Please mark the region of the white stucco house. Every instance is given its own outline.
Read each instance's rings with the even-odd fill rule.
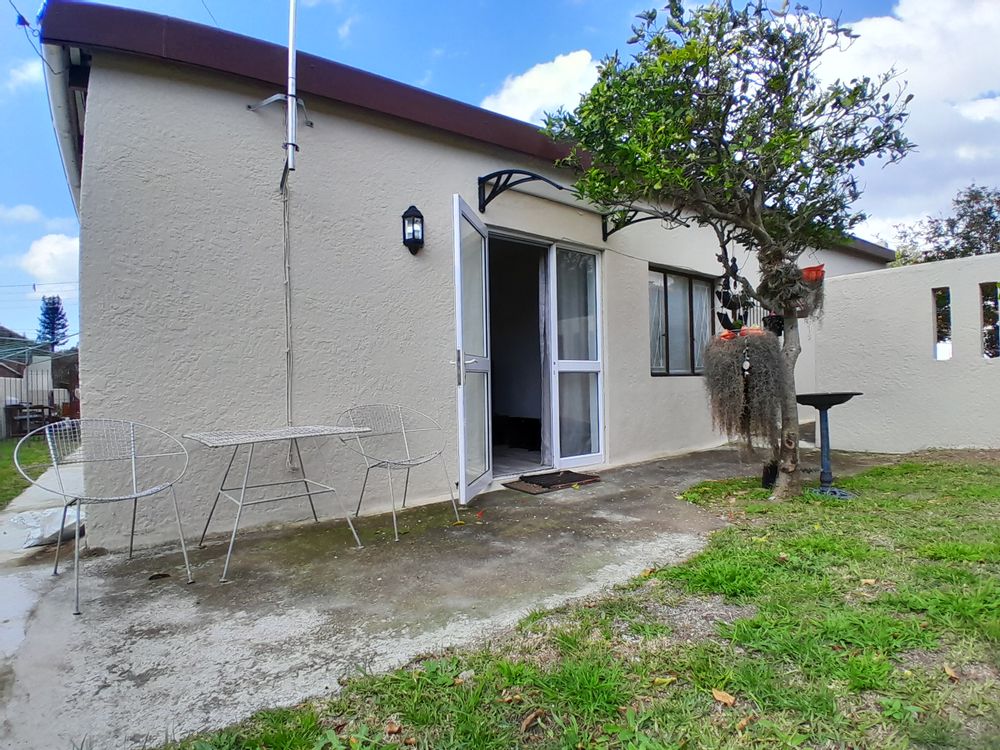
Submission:
[[[716,445],[699,371],[700,345],[715,330],[712,289],[719,275],[714,233],[643,222],[609,233],[600,211],[541,181],[531,180],[491,196],[495,185],[522,170],[568,186],[573,176],[552,166],[564,151],[528,124],[317,57],[299,54],[298,88],[313,126],[300,128],[298,167],[290,178],[291,418],[295,424],[331,423],[343,409],[359,403],[400,402],[434,416],[448,431],[447,459],[465,503],[500,477],[547,467],[606,467]],[[286,51],[283,47],[172,18],[106,6],[51,0],[41,26],[54,127],[81,225],[81,374],[83,415],[134,418],[178,435],[197,430],[284,425],[287,417],[283,268],[282,107],[248,109],[284,87]],[[181,490],[184,515],[204,519],[226,457],[193,449],[191,470]],[[826,264],[828,276],[883,268],[893,253],[861,241],[805,259]],[[364,471],[331,446],[315,448],[344,494],[355,493]],[[95,508],[91,533],[103,544],[115,543],[129,509]],[[414,255],[401,242],[401,214],[413,204],[424,216],[425,243]],[[412,495],[426,500],[446,496],[440,475],[413,476]],[[307,510],[278,504],[248,519],[262,521]],[[814,385],[809,334],[800,370],[805,388]]]

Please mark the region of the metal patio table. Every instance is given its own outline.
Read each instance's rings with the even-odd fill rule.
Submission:
[[[240,431],[215,431],[184,434],[184,438],[192,440],[212,449],[232,447],[233,451],[198,544],[202,545],[220,497],[225,497],[238,507],[220,582],[225,583],[243,508],[248,506],[297,498],[307,497],[315,521],[319,521],[313,502],[313,495],[336,492],[333,487],[315,481],[307,477],[299,446],[299,440],[304,439],[360,433],[368,430],[334,426],[314,425],[298,427],[287,427]],[[301,478],[282,481],[251,484],[249,480],[256,444],[286,441],[290,442],[298,461]],[[294,494],[248,500],[246,496],[247,490],[282,487],[289,485],[302,485],[304,491]],[[242,448],[247,448],[247,458],[241,485],[226,487],[235,459]],[[341,509],[359,549],[362,545],[349,515],[341,505]]]

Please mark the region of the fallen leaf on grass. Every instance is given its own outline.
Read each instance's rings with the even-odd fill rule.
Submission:
[[[541,718],[545,717],[545,711],[542,709],[535,709],[526,716],[522,721],[520,727],[520,731],[523,733],[527,732],[536,722],[540,723]]]
[[[960,678],[957,672],[953,668],[948,665],[944,665],[943,669],[950,681],[954,682],[958,682]]]
[[[676,676],[671,675],[666,677],[657,677],[653,678],[652,683],[655,686],[666,686],[678,681]]]
[[[466,680],[461,677],[455,677],[453,680],[453,685],[455,686],[459,686],[464,684]]]
[[[738,732],[743,732],[756,717],[748,716],[743,718],[737,723],[736,728]]]
[[[725,705],[731,707],[735,704],[736,698],[727,692],[713,688],[711,692],[716,701]]]
[[[786,553],[780,553],[777,557],[778,561],[783,563],[788,562],[790,556]]]
[[[388,735],[399,735],[402,731],[402,726],[395,722],[390,722],[386,723],[385,732]]]
[[[451,526],[462,526],[466,525],[464,521],[459,520],[455,520],[457,521],[451,523]]]
[[[876,579],[872,579],[867,578],[859,580],[863,586],[864,585],[869,586],[874,585],[878,582],[877,581]]]
[[[403,744],[406,746],[416,746],[417,742],[416,737],[408,737],[403,740]]]
[[[640,574],[641,577],[650,577],[656,572],[656,568],[647,568],[642,570]]]

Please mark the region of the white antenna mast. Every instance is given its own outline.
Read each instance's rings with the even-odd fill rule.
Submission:
[[[290,214],[288,176],[296,169],[297,141],[297,112],[299,105],[305,110],[304,104],[297,97],[296,73],[297,65],[296,36],[296,0],[289,0],[288,62],[287,69],[287,91],[283,94],[275,94],[260,102],[247,106],[248,110],[254,111],[282,101],[286,103],[286,133],[283,147],[285,151],[285,161],[279,186],[282,200],[284,316],[285,320],[285,378],[286,424],[293,425],[293,401],[292,379],[293,372],[292,327],[291,262]],[[287,461],[289,469],[295,466],[290,445]],[[304,122],[309,127],[313,126],[306,112]]]
[[[296,153],[298,148],[297,143],[297,111],[298,103],[296,87],[296,66],[297,62],[296,39],[296,0],[290,0],[289,15],[288,48],[288,62],[286,108],[286,119],[287,133],[285,146],[286,154],[286,162],[281,181],[281,190],[284,188],[289,173],[295,170]]]

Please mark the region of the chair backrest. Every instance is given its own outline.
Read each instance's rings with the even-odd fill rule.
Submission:
[[[21,439],[15,449],[14,460],[18,470],[28,481],[56,494],[96,502],[146,496],[163,490],[180,480],[186,471],[189,455],[182,443],[164,431],[141,423],[114,419],[85,418],[58,421],[36,429]],[[89,464],[86,493],[78,480],[67,481],[73,473],[68,471],[71,465]],[[43,440],[47,450],[46,459],[39,459],[38,443]]]
[[[365,458],[367,465],[386,464],[415,465],[435,458],[443,450],[444,436],[440,427],[431,417],[408,407],[392,404],[370,404],[351,407],[338,417],[336,426],[365,431],[340,438],[345,445]]]

